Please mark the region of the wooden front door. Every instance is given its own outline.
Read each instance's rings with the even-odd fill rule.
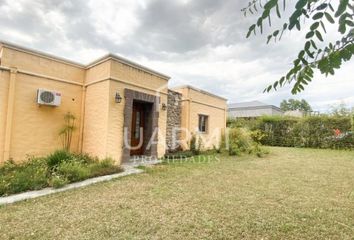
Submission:
[[[143,138],[144,140],[143,132],[144,134],[144,121],[145,119],[144,108],[143,104],[139,103],[134,103],[133,105],[132,118],[131,139],[131,150],[130,155],[142,155],[144,151],[143,152],[144,143]]]

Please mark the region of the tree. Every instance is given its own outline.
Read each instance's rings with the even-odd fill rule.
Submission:
[[[288,84],[292,84],[292,94],[296,94],[300,92],[312,81],[314,74],[314,70],[318,70],[326,76],[335,74],[335,70],[340,68],[343,62],[350,61],[354,53],[354,24],[353,20],[354,12],[354,0],[339,0],[335,1],[329,0],[296,0],[294,9],[288,20],[285,20],[280,29],[277,29],[267,37],[267,44],[271,40],[278,41],[282,38],[284,31],[301,31],[305,21],[309,24],[303,48],[298,54],[297,58],[293,60],[293,65],[289,71],[277,81],[265,89],[264,92],[268,92]],[[247,39],[252,33],[256,34],[257,29],[263,34],[263,27],[267,21],[270,27],[273,13],[281,20],[284,16],[284,12],[288,1],[284,0],[252,0],[242,11],[245,15],[249,14],[257,14],[261,9],[261,14],[256,23],[250,26],[247,35]],[[330,42],[324,46],[327,32],[326,27],[329,24],[335,24],[337,28],[340,37],[334,42]],[[333,1],[336,8],[332,5]]]
[[[344,102],[341,103],[336,105],[332,105],[330,108],[330,115],[335,116],[342,117],[346,117],[351,116],[353,111],[352,110],[351,108],[347,106]]]
[[[299,110],[305,112],[311,112],[312,110],[312,109],[310,105],[307,101],[303,99],[301,100],[290,99],[288,100],[283,100],[280,105],[281,110],[285,112],[286,111],[292,111]]]

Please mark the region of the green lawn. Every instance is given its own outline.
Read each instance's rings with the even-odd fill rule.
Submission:
[[[127,177],[77,190],[57,194],[11,205],[0,207],[0,239],[180,239],[354,239],[354,152],[305,149],[271,148],[271,154],[264,158],[246,156],[233,158],[221,157],[219,161],[196,163],[191,162],[159,165],[148,169],[146,173]]]

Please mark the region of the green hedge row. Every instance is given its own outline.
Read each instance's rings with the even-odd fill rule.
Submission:
[[[325,148],[346,149],[354,149],[353,124],[353,120],[351,117],[329,116],[311,116],[302,118],[298,118],[277,116],[265,116],[257,119],[229,119],[228,126],[232,128],[241,126],[246,127],[253,131],[258,131],[260,136],[260,142],[265,145],[273,146],[294,147]]]

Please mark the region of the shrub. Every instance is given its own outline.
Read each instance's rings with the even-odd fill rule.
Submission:
[[[61,163],[69,161],[73,159],[73,155],[69,152],[65,150],[58,150],[51,154],[47,157],[47,163],[49,168],[52,169],[58,167]]]
[[[213,145],[213,151],[216,153],[221,153],[222,151],[221,147],[221,143],[220,142],[217,146]]]
[[[1,168],[0,172],[3,172],[0,176],[0,196],[5,195],[17,193],[30,190],[37,190],[42,188],[48,186],[47,179],[47,167],[44,159],[40,158],[29,158],[26,162],[18,164],[11,163],[7,163],[3,166]]]
[[[67,179],[71,182],[75,182],[80,181],[86,179],[90,177],[90,170],[87,166],[82,163],[74,161],[71,161],[67,162],[63,162],[57,167],[56,172],[57,174],[62,176]]]
[[[48,184],[54,188],[60,188],[68,184],[69,182],[70,181],[66,178],[62,176],[58,175],[53,175],[50,181],[50,184]]]
[[[243,128],[234,128],[229,130],[229,149],[232,149],[228,152],[235,153],[236,156],[238,154],[236,153],[245,152],[250,153],[252,150],[253,141],[250,135],[250,132]]]
[[[98,158],[94,158],[87,154],[73,154],[63,150],[59,150],[45,158],[36,158],[32,157],[21,163],[15,163],[12,161],[5,162],[0,168],[0,196],[12,194],[30,190],[37,190],[49,186],[55,187],[56,188],[61,187],[71,182],[77,182],[88,178],[121,172],[122,170],[120,167],[115,165],[113,159],[106,159],[100,162]]]
[[[198,136],[196,134],[192,134],[190,141],[190,151],[195,155],[199,155],[201,151],[202,147],[202,139]]]
[[[90,165],[89,166],[90,172],[90,176],[93,177],[107,175],[122,172],[123,170],[119,166],[115,165],[114,160],[110,158],[108,158],[101,161],[97,161],[97,162]]]
[[[257,156],[261,158],[268,154],[269,154],[269,150],[266,149],[260,145],[261,144],[256,143],[253,149],[253,151]]]
[[[259,157],[262,157],[269,152],[265,151],[259,142],[258,144],[257,142],[253,140],[254,134],[249,130],[245,128],[231,128],[233,129],[229,129],[229,131],[228,135],[229,139],[228,154],[231,156],[238,156],[242,154],[243,153],[251,154],[255,154]]]
[[[73,153],[71,154],[73,159],[75,159],[75,160],[85,164],[95,163],[99,161],[100,160],[96,157],[93,157],[90,155],[86,153]]]
[[[253,138],[256,142],[271,146],[296,147],[325,148],[346,149],[352,149],[354,146],[354,139],[352,136],[352,121],[351,117],[345,116],[325,116],[310,116],[302,118],[298,118],[282,116],[269,116],[261,117],[256,120],[243,120],[245,126],[254,131]],[[233,120],[236,122],[230,122],[229,126],[235,126],[238,120]],[[341,133],[340,135],[336,136],[336,132]]]

